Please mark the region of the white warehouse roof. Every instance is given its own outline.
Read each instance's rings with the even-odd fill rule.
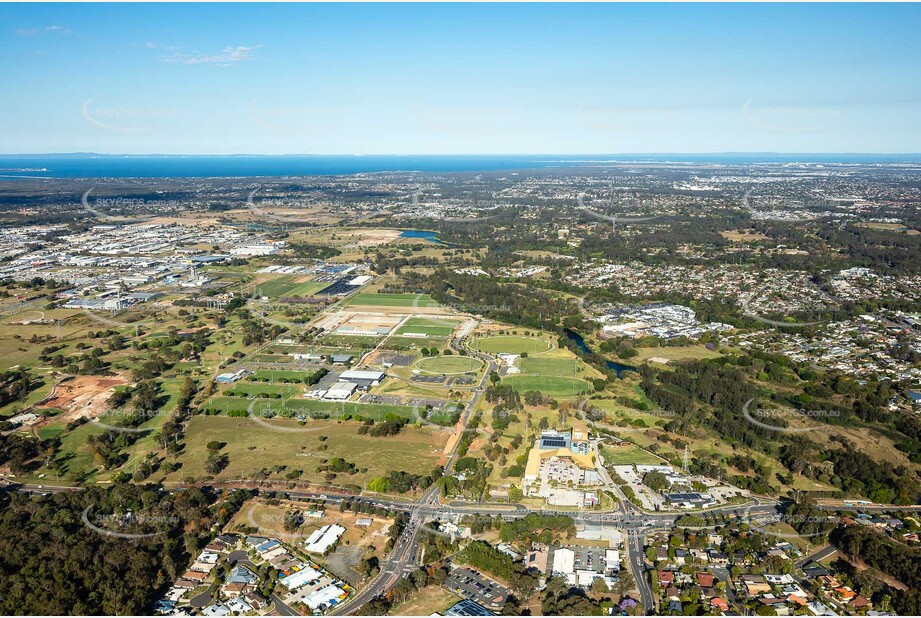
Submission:
[[[280,580],[280,581],[288,590],[293,591],[311,581],[320,577],[321,573],[309,566],[305,566],[300,570],[289,575]]]
[[[565,574],[570,574],[574,573],[574,562],[575,554],[572,550],[565,548],[559,548],[554,551],[553,558],[553,565],[552,570],[554,573]]]
[[[323,553],[328,549],[333,546],[338,539],[346,530],[343,526],[336,524],[330,524],[319,529],[312,533],[305,542],[305,547],[306,551],[316,553]]]
[[[383,372],[377,371],[355,370],[346,370],[338,377],[342,380],[347,380],[380,381],[387,375]]]

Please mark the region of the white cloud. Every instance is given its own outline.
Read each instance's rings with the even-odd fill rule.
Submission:
[[[42,31],[62,34],[71,34],[72,30],[64,26],[58,25],[50,25],[43,28],[25,28],[17,29],[16,33],[21,36],[38,36]]]
[[[224,67],[229,66],[234,63],[251,59],[253,50],[254,51],[262,46],[260,45],[254,46],[227,46],[220,54],[208,55],[197,53],[190,54],[178,52],[162,57],[165,62],[185,64],[186,65],[210,65]]]

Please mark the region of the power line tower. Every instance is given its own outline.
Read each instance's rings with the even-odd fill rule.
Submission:
[[[689,446],[685,444],[683,459],[683,470],[686,475],[688,473],[689,465]]]

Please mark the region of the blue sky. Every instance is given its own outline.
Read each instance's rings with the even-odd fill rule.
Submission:
[[[212,154],[417,154],[709,152],[921,152],[921,5],[558,4],[152,4],[4,4],[0,6],[0,153],[70,152]]]

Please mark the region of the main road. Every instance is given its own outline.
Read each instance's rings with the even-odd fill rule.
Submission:
[[[409,519],[400,535],[396,540],[389,556],[381,565],[379,573],[369,581],[359,593],[353,595],[342,604],[334,608],[331,614],[336,615],[349,614],[363,604],[387,592],[404,576],[417,567],[416,559],[419,552],[419,532],[428,516],[433,512],[439,513],[443,510],[440,504],[440,485],[435,483],[414,503],[409,506]],[[486,363],[486,369],[480,382],[473,390],[473,395],[465,408],[459,423],[459,434],[443,470],[444,475],[450,475],[460,453],[460,449],[471,416],[475,411],[487,387],[491,373],[496,370],[496,362],[491,356],[472,350],[468,352]],[[468,351],[463,345],[464,333],[451,339],[451,345],[457,352]]]

